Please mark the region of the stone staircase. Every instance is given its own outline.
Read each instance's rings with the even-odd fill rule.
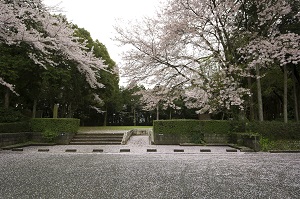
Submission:
[[[124,133],[83,133],[79,133],[75,135],[69,144],[72,145],[121,145],[124,134]]]

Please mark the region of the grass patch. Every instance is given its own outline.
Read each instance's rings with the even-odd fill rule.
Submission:
[[[142,129],[152,129],[152,126],[95,126],[91,127],[79,127],[79,128],[78,132],[82,132],[95,131],[107,131],[112,130],[110,131],[117,130],[125,130]]]
[[[280,150],[300,150],[300,140],[270,140],[267,138],[261,138],[260,142],[262,151]]]

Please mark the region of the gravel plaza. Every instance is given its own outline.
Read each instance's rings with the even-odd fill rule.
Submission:
[[[298,153],[282,153],[278,154],[268,153],[261,153],[229,152],[230,147],[217,147],[148,145],[146,137],[134,135],[127,145],[115,146],[75,146],[69,145],[41,147],[24,147],[22,151],[0,151],[0,198],[6,199],[11,198],[141,198],[163,198],[262,198],[300,198],[300,157]]]

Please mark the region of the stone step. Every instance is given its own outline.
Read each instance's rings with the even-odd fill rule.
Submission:
[[[79,133],[75,135],[79,136],[122,136],[125,134],[123,133]]]
[[[73,137],[78,138],[123,138],[123,134],[113,135],[114,134],[110,135],[105,134],[107,135],[95,134],[78,134]]]
[[[93,138],[87,137],[85,138],[81,137],[83,138],[78,138],[76,137],[71,140],[73,141],[117,141],[121,142],[122,140],[122,138]]]
[[[68,144],[71,145],[121,145],[121,142],[111,141],[72,141]]]
[[[72,145],[121,145],[122,140],[124,135],[124,133],[77,133],[79,134],[75,135],[69,144]]]
[[[108,138],[121,139],[123,138],[123,134],[122,136],[98,136],[94,135],[88,136],[75,135],[74,138],[78,138],[89,139],[106,139]]]

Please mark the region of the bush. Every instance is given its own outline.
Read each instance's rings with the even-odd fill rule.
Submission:
[[[203,143],[204,134],[227,134],[230,130],[230,123],[227,121],[207,120],[209,121],[191,120],[160,120],[158,121],[154,121],[153,129],[154,135],[164,134],[165,139],[173,139],[175,144],[177,139],[178,142],[185,140],[188,142],[199,143]]]
[[[261,138],[260,142],[261,148],[262,151],[279,150],[300,150],[300,141],[290,140],[271,140],[267,138]]]
[[[231,129],[230,124],[228,121],[212,120],[205,121],[193,120],[160,120],[158,121],[154,121],[153,129],[154,133],[162,133],[183,134],[190,134],[191,132],[208,133],[225,134],[229,133]]]
[[[48,131],[58,132],[73,133],[77,132],[79,128],[80,121],[79,119],[67,118],[34,118],[36,119],[32,119],[30,123],[31,129],[34,132],[43,132],[47,130]]]
[[[16,111],[10,108],[0,108],[0,123],[6,123],[19,122],[23,120],[25,120],[24,114],[23,116],[19,111]]]
[[[55,139],[56,138],[58,137],[59,133],[52,130],[48,130],[48,129],[42,132],[43,139],[44,138],[49,142],[53,142]]]
[[[12,123],[0,123],[0,133],[11,133],[26,132],[30,131],[29,123],[27,122],[16,122]]]
[[[285,123],[276,121],[272,121],[270,122],[266,121],[264,122],[257,122],[249,123],[249,128],[248,126],[249,131],[256,132],[257,132],[263,137],[273,140],[300,140],[300,123],[295,122]]]

